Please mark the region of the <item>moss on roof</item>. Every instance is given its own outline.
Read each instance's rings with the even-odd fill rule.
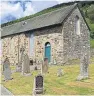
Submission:
[[[33,18],[28,19],[24,21],[19,22],[6,26],[2,27],[1,36],[2,37],[14,34],[23,33],[21,32],[26,32],[37,29],[45,27],[54,25],[61,24],[68,15],[69,13],[70,15],[70,13],[77,5],[78,4],[75,4],[61,8],[58,9],[54,11],[51,11],[51,12],[40,15]]]

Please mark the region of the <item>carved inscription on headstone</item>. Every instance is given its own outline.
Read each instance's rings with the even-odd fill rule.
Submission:
[[[34,91],[33,89],[34,94],[42,94],[43,92],[43,76],[41,75],[39,75],[35,77],[34,80]]]

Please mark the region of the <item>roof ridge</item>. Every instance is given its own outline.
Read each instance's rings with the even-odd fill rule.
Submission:
[[[7,26],[2,27],[3,31],[2,29],[1,34],[2,32],[1,37],[2,37],[14,34],[22,33],[23,32],[27,32],[31,30],[35,30],[36,29],[45,27],[54,25],[61,24],[69,13],[76,7],[76,4],[71,4],[73,5],[66,6],[53,11],[49,12],[46,13],[32,18],[18,22],[17,22],[13,24],[11,24]]]

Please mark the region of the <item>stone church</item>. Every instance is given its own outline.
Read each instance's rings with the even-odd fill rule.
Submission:
[[[57,9],[57,10],[46,13],[32,18],[6,26],[2,27],[1,37],[2,43],[2,60],[4,60],[6,56],[8,57],[11,63],[11,64],[15,64],[19,63],[20,58],[21,54],[20,51],[23,46],[24,46],[25,50],[25,53],[27,53],[30,59],[31,60],[39,62],[43,60],[45,57],[48,58],[50,64],[55,64],[53,63],[60,64],[64,64],[70,60],[78,58],[80,58],[81,53],[82,51],[82,54],[86,52],[88,54],[89,54],[90,44],[89,39],[90,37],[89,28],[81,11],[77,3],[72,5],[70,5]]]

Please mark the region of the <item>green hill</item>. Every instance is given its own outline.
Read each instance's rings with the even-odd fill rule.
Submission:
[[[91,38],[94,39],[94,2],[89,2],[91,3],[87,3],[81,4],[84,6],[80,6],[83,8],[81,8],[85,17],[88,24],[91,30]]]

